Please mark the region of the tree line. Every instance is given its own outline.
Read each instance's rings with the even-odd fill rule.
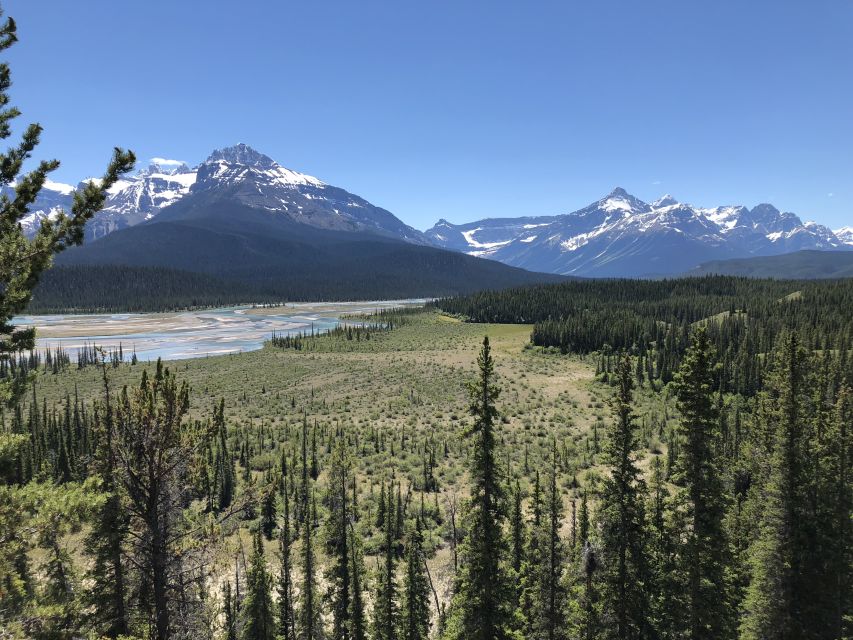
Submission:
[[[474,322],[534,323],[530,341],[533,345],[576,354],[598,354],[598,372],[612,373],[613,353],[630,352],[636,359],[637,377],[657,384],[658,388],[674,379],[695,327],[704,326],[722,364],[716,379],[723,391],[752,396],[762,387],[766,354],[774,348],[776,338],[785,330],[798,332],[811,350],[835,350],[841,353],[840,370],[850,375],[853,328],[853,279],[822,281],[794,281],[760,280],[729,276],[709,276],[657,281],[623,280],[579,281],[486,292],[438,300],[433,304],[446,312],[458,314]]]

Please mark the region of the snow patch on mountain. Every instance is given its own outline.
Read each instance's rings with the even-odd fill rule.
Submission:
[[[603,198],[575,212],[551,217],[506,219],[485,219],[463,225],[454,225],[443,219],[425,233],[435,244],[533,270],[580,275],[661,275],[683,272],[703,260],[754,255],[770,255],[805,249],[837,249],[853,247],[853,231],[848,244],[826,227],[813,222],[803,222],[794,213],[782,212],[767,203],[750,208],[738,205],[702,208],[679,202],[668,194],[648,204],[627,193],[624,189],[617,188]],[[538,226],[536,236],[528,231]]]
[[[834,233],[837,238],[843,243],[850,246],[853,246],[853,226],[846,226],[835,230]]]

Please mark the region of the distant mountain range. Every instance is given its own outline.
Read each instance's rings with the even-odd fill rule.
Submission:
[[[215,151],[199,166],[168,169],[155,164],[112,187],[106,206],[86,228],[87,247],[71,252],[62,260],[161,266],[168,265],[230,277],[236,272],[270,278],[283,265],[295,273],[293,264],[302,249],[309,264],[320,260],[330,267],[349,253],[339,247],[351,241],[397,241],[411,247],[439,248],[536,272],[589,277],[652,277],[684,273],[710,261],[783,254],[803,250],[853,251],[853,226],[834,230],[767,205],[703,208],[682,203],[667,195],[649,205],[620,188],[576,212],[551,216],[485,219],[458,225],[442,219],[424,233],[408,226],[389,212],[360,197],[308,175],[290,170],[244,144]],[[55,215],[59,208],[70,208],[74,187],[49,181],[23,223],[26,232],[35,232],[42,219]],[[266,245],[280,241],[299,244],[300,249],[291,248],[289,261],[280,248]],[[171,237],[158,223],[181,224]],[[167,256],[163,247],[180,248],[184,250]],[[208,247],[198,245],[211,232],[217,237],[207,237]],[[184,239],[188,225],[198,230]],[[255,233],[261,234],[250,243],[244,238]],[[137,228],[136,234],[113,236]]]
[[[562,279],[553,274],[539,274],[433,246],[424,234],[401,222],[393,214],[355,195],[310,176],[287,169],[244,144],[215,151],[196,168],[180,167],[168,173],[155,165],[113,188],[105,209],[88,225],[87,242],[58,256],[58,265],[166,268],[209,275],[227,282],[230,291],[239,282],[245,283],[247,298],[314,299],[428,297]],[[67,270],[64,282],[85,277],[86,269]],[[92,269],[91,276],[105,282],[117,282],[115,277],[106,278],[103,270]],[[170,274],[169,279],[178,285],[192,281],[184,275]],[[34,210],[31,223],[37,226],[39,217]],[[42,215],[53,215],[54,209],[42,209]],[[141,285],[156,287],[139,276]],[[45,194],[51,198],[58,190],[52,189]]]
[[[781,254],[807,249],[822,250],[853,250],[853,229],[848,227],[834,232],[825,226],[812,222],[803,222],[796,214],[781,212],[770,204],[760,204],[751,209],[743,206],[700,208],[679,202],[667,195],[649,205],[617,187],[607,196],[573,213],[551,216],[485,219],[458,225],[442,219],[424,234],[436,245],[531,270],[588,277],[637,277],[680,274],[710,260]]]

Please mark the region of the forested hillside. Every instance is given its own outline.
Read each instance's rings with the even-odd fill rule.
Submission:
[[[286,300],[359,300],[441,296],[534,283],[562,281],[562,276],[529,272],[493,261],[392,239],[368,232],[349,232],[311,227],[237,202],[208,199],[200,196],[191,202],[182,201],[165,209],[154,220],[112,233],[102,239],[66,252],[58,260],[59,265],[158,267],[205,274],[221,280],[244,283],[250,291],[255,290]],[[190,300],[193,292],[186,291],[185,299]]]
[[[261,288],[246,283],[229,281],[209,275],[160,267],[146,267],[80,265],[56,267],[47,272],[35,290],[27,312],[33,314],[87,312],[151,312],[190,308],[223,306],[252,302],[276,302],[282,299]]]
[[[806,250],[774,256],[767,256],[713,261],[701,264],[686,275],[704,275],[711,274],[745,276],[759,278],[793,279],[832,278],[853,278],[853,252],[845,251],[820,251]]]
[[[779,281],[717,276],[656,281],[622,280],[579,281],[476,294],[437,301],[435,306],[475,322],[533,322],[532,345],[557,348],[564,353],[599,353],[599,370],[612,370],[612,353],[629,352],[636,358],[636,371],[659,385],[672,382],[694,329],[704,327],[717,352],[721,367],[717,377],[721,390],[751,395],[761,388],[766,366],[765,359],[784,330],[797,330],[810,350],[839,352],[842,366],[847,366],[853,331],[853,280],[825,281]]]

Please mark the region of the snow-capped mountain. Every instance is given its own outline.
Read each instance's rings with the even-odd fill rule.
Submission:
[[[418,244],[429,244],[422,233],[403,223],[392,214],[347,191],[327,184],[317,178],[288,169],[243,143],[232,147],[216,150],[203,162],[192,169],[185,165],[169,170],[155,164],[116,183],[110,190],[106,205],[87,226],[87,240],[98,239],[118,230],[133,226],[153,219],[163,210],[193,194],[205,199],[227,199],[250,207],[283,214],[292,221],[320,228],[348,231],[368,231]],[[70,211],[74,187],[57,183],[47,183],[22,225],[28,234],[34,233],[44,217],[56,215],[60,207]]]
[[[176,202],[186,195],[196,179],[196,171],[183,165],[170,170],[153,164],[136,174],[119,180],[110,190],[105,207],[88,223],[86,234],[87,240],[97,239],[115,231],[152,218],[163,208]],[[38,228],[42,220],[47,217],[55,217],[60,210],[70,212],[75,187],[47,180],[29,214],[20,221],[25,232],[31,236]],[[81,181],[78,187],[92,179]]]
[[[323,229],[372,232],[418,244],[429,244],[423,233],[403,223],[388,211],[342,189],[325,183],[317,178],[288,169],[243,143],[236,146],[214,151],[197,169],[196,180],[189,192],[192,196],[207,194],[223,197],[250,207],[283,214],[291,221]]]
[[[853,246],[853,227],[849,226],[834,230],[835,236],[843,243],[847,245]]]
[[[126,226],[58,255],[56,265],[156,267],[208,274],[232,283],[247,283],[247,291],[273,292],[282,299],[332,299],[351,296],[432,297],[496,287],[559,281],[563,278],[550,274],[539,274],[431,246],[425,236],[386,211],[353,194],[308,175],[287,169],[244,144],[215,151],[192,171],[184,168],[163,176],[159,169],[140,173],[117,187],[97,222],[126,221]]]
[[[458,226],[442,220],[425,233],[435,244],[532,270],[579,276],[643,276],[681,273],[710,260],[760,255],[773,255],[806,249],[839,250],[849,247],[828,228],[813,222],[804,223],[794,213],[784,213],[767,203],[749,209],[740,205],[703,209],[679,202],[668,194],[649,205],[618,187],[603,198],[576,212],[550,217],[505,219],[487,219]]]

